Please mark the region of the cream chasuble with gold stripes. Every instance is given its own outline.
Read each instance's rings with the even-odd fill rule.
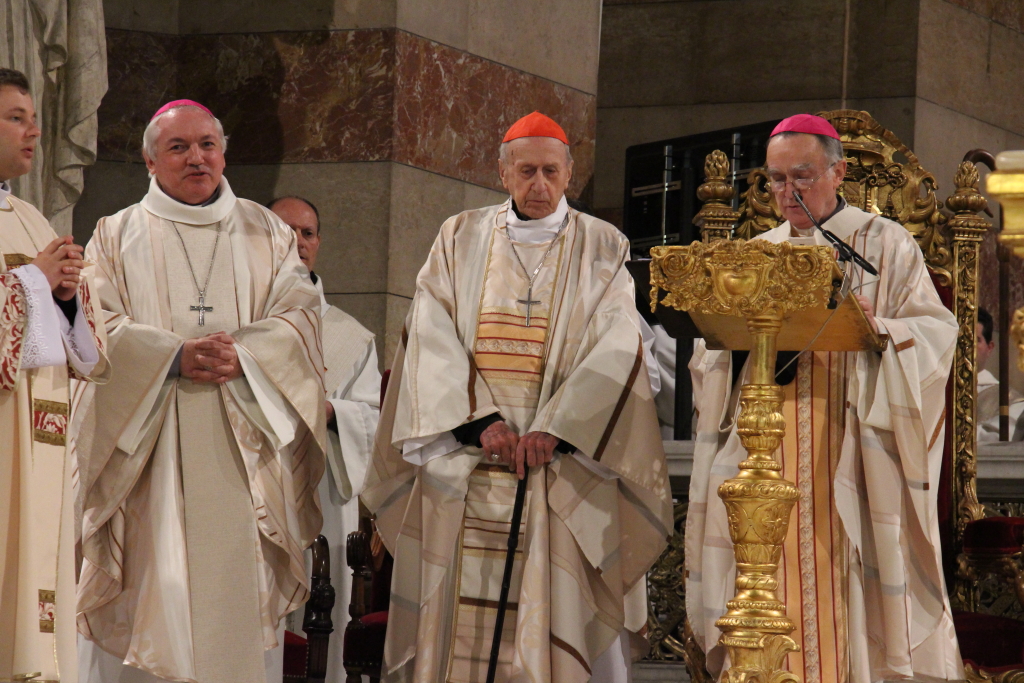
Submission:
[[[25,349],[27,307],[23,288],[10,271],[31,262],[44,247],[57,237],[45,218],[30,205],[11,196],[6,206],[0,207],[0,414],[0,680],[14,680],[18,675],[36,674],[35,681],[77,682],[75,605],[73,461],[66,448],[69,418],[69,375],[79,377],[70,365],[23,369],[21,363]],[[100,312],[86,283],[81,290],[78,313],[91,324],[101,359],[88,378],[104,380],[111,372],[104,355],[105,339]],[[53,306],[52,299],[37,304]]]
[[[794,381],[785,387],[786,436],[778,454],[786,476],[802,493],[791,518],[780,571],[780,593],[797,628],[792,635],[802,651],[788,655],[789,666],[805,683],[866,683],[899,678],[960,679],[963,675],[941,564],[936,496],[941,465],[946,385],[956,336],[955,318],[940,302],[915,239],[899,224],[849,206],[827,221],[825,227],[853,246],[880,271],[877,278],[851,266],[852,290],[872,301],[880,331],[891,336],[884,353],[802,353]],[[728,665],[715,622],[735,593],[735,564],[725,508],[716,491],[722,482],[734,476],[746,453],[736,432],[738,385],[733,387],[730,352],[707,350],[701,341],[690,364],[699,415],[686,531],[687,613],[696,638],[706,652],[709,671],[717,675]],[[789,222],[761,236],[773,243],[792,239]],[[813,243],[827,244],[818,233]]]
[[[482,449],[469,445],[416,466],[401,456],[405,441],[421,442],[496,411],[520,434],[543,430],[578,447],[576,455],[557,455],[550,465],[532,470],[499,661],[498,680],[588,682],[595,662],[626,629],[640,646],[646,623],[644,573],[660,553],[673,526],[666,468],[637,325],[632,282],[624,267],[629,245],[613,226],[570,209],[568,223],[555,243],[515,244],[523,263],[519,264],[504,229],[509,203],[457,215],[445,223],[420,274],[382,412],[372,463],[362,499],[376,513],[378,530],[396,559],[383,674],[386,681],[479,681],[485,678],[517,479],[505,469],[481,463]],[[530,326],[526,326],[527,278],[551,246],[531,293]]]
[[[108,386],[82,394],[75,447],[80,463],[82,572],[79,587],[79,630],[88,640],[87,681],[104,681],[121,673],[106,671],[109,655],[152,676],[181,681],[265,681],[264,651],[277,646],[276,630],[282,616],[298,607],[309,595],[303,553],[323,523],[315,490],[324,471],[325,415],[318,295],[296,254],[294,233],[263,207],[234,197],[225,179],[218,199],[207,207],[185,207],[164,194],[154,181],[144,201],[100,222],[85,254],[97,264],[97,286],[106,317],[113,363],[120,369]],[[245,375],[224,385],[199,383],[167,373],[183,341],[221,331],[233,335]],[[198,296],[189,262],[201,287],[213,260],[201,326]]]

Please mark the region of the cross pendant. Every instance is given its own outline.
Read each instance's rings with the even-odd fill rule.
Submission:
[[[529,285],[527,296],[525,300],[517,300],[517,303],[526,306],[526,326],[530,327],[532,312],[532,306],[541,304],[543,302],[532,299],[532,285]]]
[[[205,312],[211,312],[214,310],[212,306],[205,306],[205,294],[199,294],[199,302],[198,306],[190,306],[190,311],[199,311],[198,326],[205,326]]]

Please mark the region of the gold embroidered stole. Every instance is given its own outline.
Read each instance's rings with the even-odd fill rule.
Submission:
[[[534,283],[530,300],[539,301],[530,309],[530,326],[526,325],[526,304],[529,281],[501,227],[493,233],[482,291],[474,358],[478,371],[486,381],[503,417],[521,435],[530,427],[538,405],[556,277],[562,262],[564,236],[552,247]],[[455,683],[477,683],[486,677],[510,531],[510,525],[518,479],[506,467],[482,464],[470,475],[463,526],[458,549],[454,614],[446,680]],[[503,629],[496,681],[508,681],[511,672],[522,572],[523,548],[529,505],[526,501]],[[529,245],[516,243],[515,249],[531,274],[551,243]]]
[[[789,669],[807,683],[845,683],[848,679],[847,576],[848,541],[836,508],[833,482],[840,457],[844,428],[844,414],[846,390],[845,353],[805,353],[799,357],[796,379],[785,387],[784,413],[786,421],[786,434],[779,454],[784,467],[783,476],[797,485],[801,494],[793,515],[783,551],[780,592],[785,595],[788,614],[797,626],[792,635],[802,650],[789,655]]]

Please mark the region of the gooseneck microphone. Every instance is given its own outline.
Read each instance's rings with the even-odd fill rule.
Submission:
[[[877,270],[863,257],[859,253],[829,230],[823,228],[813,216],[804,203],[799,192],[795,188],[792,194],[812,223],[822,234],[836,249],[839,253],[839,260],[844,261],[851,261],[871,275],[878,276]]]

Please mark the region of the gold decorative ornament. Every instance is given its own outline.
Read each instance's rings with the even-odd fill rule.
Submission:
[[[723,482],[718,492],[726,507],[737,570],[735,597],[727,603],[728,612],[715,623],[723,634],[719,642],[728,649],[731,665],[722,680],[731,683],[797,683],[799,678],[785,669],[786,654],[800,649],[789,634],[796,628],[786,614],[785,605],[776,592],[779,585],[777,574],[792,508],[801,495],[793,483],[783,479],[775,454],[785,433],[785,419],[782,413],[783,390],[775,381],[777,339],[785,315],[798,310],[826,307],[834,292],[835,263],[829,248],[763,241],[719,241],[681,246],[662,246],[651,249],[651,303],[672,307],[695,316],[706,315],[744,317],[751,340],[750,382],[741,388],[737,432],[748,454],[736,477]]]
[[[706,181],[697,188],[697,196],[704,204],[693,220],[693,224],[701,229],[704,242],[709,242],[721,239],[730,239],[734,226],[740,214],[732,208],[731,203],[735,193],[733,186],[726,181],[730,168],[728,157],[720,150],[715,150],[706,157],[704,169]]]
[[[967,522],[983,518],[984,510],[977,498],[975,479],[977,470],[976,451],[976,333],[978,291],[977,286],[980,248],[985,232],[991,228],[991,223],[976,214],[987,207],[987,201],[979,192],[979,171],[973,162],[965,161],[959,165],[955,178],[956,191],[946,200],[946,207],[955,213],[948,221],[947,228],[953,240],[951,269],[955,276],[953,310],[958,326],[957,344],[954,353],[953,378],[953,398],[957,418],[953,422],[953,443],[954,469],[953,504],[956,511],[956,537],[958,549]],[[954,601],[959,602],[963,596],[963,587],[957,586],[953,592]]]

